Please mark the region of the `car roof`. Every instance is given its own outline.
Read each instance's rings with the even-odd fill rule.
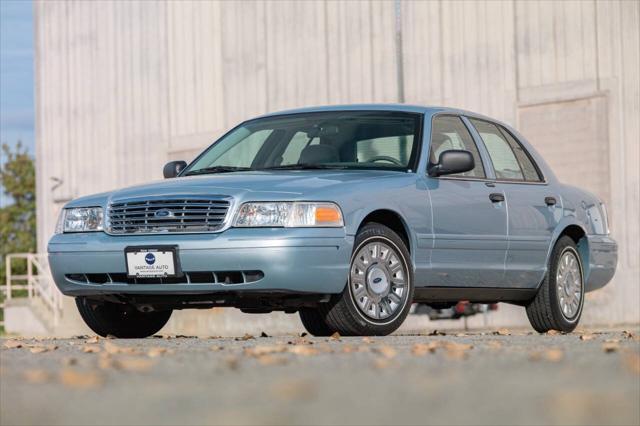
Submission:
[[[490,117],[470,111],[456,108],[437,106],[425,106],[408,104],[386,103],[373,103],[369,104],[351,104],[337,105],[315,106],[284,110],[265,114],[255,118],[273,117],[276,116],[305,113],[339,111],[385,111],[404,112],[427,114],[446,113],[482,118],[491,121],[500,123],[500,121]]]

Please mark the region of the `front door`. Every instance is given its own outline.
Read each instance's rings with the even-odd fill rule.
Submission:
[[[441,152],[452,149],[462,149],[471,152],[475,161],[475,168],[467,173],[426,179],[432,208],[434,242],[431,253],[431,268],[428,273],[427,282],[429,286],[480,287],[499,287],[504,285],[505,258],[507,249],[507,212],[504,192],[486,179],[486,173],[476,145],[462,120],[456,116],[438,116],[433,119],[430,152],[430,162],[435,165]]]

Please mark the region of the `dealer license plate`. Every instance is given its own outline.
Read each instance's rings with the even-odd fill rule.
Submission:
[[[147,278],[162,277],[173,277],[179,275],[179,269],[177,263],[177,248],[173,247],[161,248],[156,247],[154,248],[126,247],[125,253],[128,276],[133,277]]]

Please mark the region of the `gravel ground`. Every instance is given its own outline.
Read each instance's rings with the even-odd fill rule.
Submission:
[[[295,336],[223,338],[198,338],[168,336],[137,340],[98,339],[87,335],[72,339],[20,340],[0,339],[0,424],[423,424],[640,424],[640,330],[635,326],[626,330],[584,331],[568,335],[503,330],[441,335],[399,335],[371,338],[316,338]]]

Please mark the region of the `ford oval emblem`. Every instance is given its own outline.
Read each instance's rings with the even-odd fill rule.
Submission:
[[[175,217],[173,212],[167,209],[160,209],[156,211],[155,210],[154,217],[161,218],[171,218]]]
[[[373,282],[375,284],[377,284],[381,282],[382,280],[382,278],[378,277],[374,279]]]
[[[155,263],[156,259],[153,253],[147,253],[145,256],[145,261],[148,265],[152,265]]]

